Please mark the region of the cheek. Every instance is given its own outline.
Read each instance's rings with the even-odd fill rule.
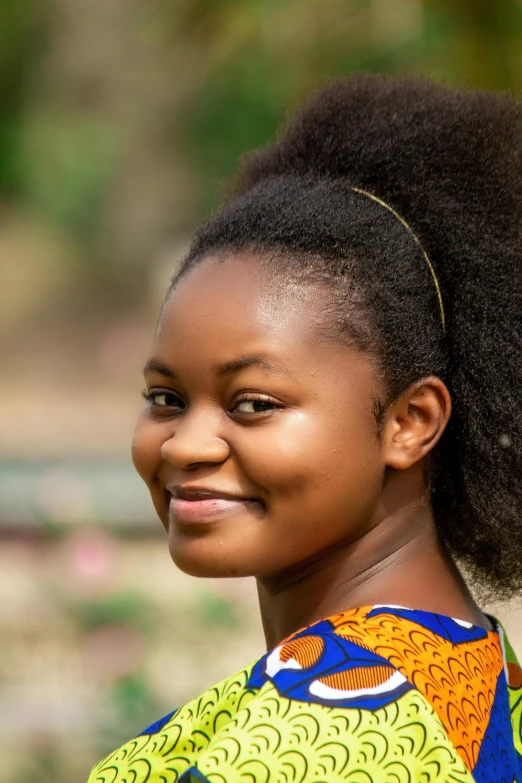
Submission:
[[[164,528],[168,533],[168,526],[167,511],[164,493],[157,481],[158,472],[162,461],[161,454],[161,447],[166,438],[163,428],[156,423],[151,422],[143,414],[138,421],[132,443],[132,459],[136,470],[147,486],[157,514]]]
[[[165,439],[161,427],[154,426],[143,414],[138,421],[134,434],[132,444],[132,458],[134,466],[140,476],[147,484],[150,487],[154,480],[156,473],[161,462],[161,447]]]
[[[373,485],[372,474],[379,470],[379,445],[373,420],[368,415],[339,417],[321,416],[313,412],[278,417],[271,426],[260,429],[254,438],[245,438],[239,449],[243,457],[243,464],[251,479],[266,491],[268,498],[285,497],[295,500],[297,496],[302,502],[311,493],[332,493],[334,488],[338,495],[361,491],[366,478]]]

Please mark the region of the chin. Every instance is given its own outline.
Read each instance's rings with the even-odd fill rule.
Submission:
[[[181,543],[176,541],[169,540],[169,549],[171,557],[174,563],[180,570],[188,575],[200,578],[222,578],[245,577],[254,575],[250,569],[245,568],[245,562],[238,562],[238,552],[236,548],[234,557],[227,557],[220,546],[209,546],[209,541],[205,542],[200,539]]]

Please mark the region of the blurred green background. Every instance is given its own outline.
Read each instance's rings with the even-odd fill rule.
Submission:
[[[165,286],[197,222],[218,203],[220,188],[245,150],[266,143],[290,107],[325,79],[357,70],[423,74],[444,82],[520,92],[522,85],[522,2],[479,0],[59,0],[2,0],[0,7],[0,333],[2,364],[0,380],[0,782],[82,783],[92,762],[146,725],[263,651],[252,583],[246,581],[218,582],[188,579],[172,567],[160,527],[130,463],[129,445],[140,400],[140,370]],[[496,607],[522,651],[522,612]]]

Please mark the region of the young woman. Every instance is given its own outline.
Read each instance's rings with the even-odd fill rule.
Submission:
[[[143,732],[94,768],[90,783],[209,783],[443,783],[522,783],[522,672],[499,624],[478,608],[455,563],[461,565],[473,585],[501,598],[520,589],[522,571],[521,261],[522,245],[522,106],[506,96],[450,90],[421,80],[360,76],[336,81],[319,91],[290,121],[277,141],[244,160],[229,201],[199,232],[165,299],[145,372],[147,402],[136,431],[132,454],[168,535],[173,562],[186,573],[204,577],[256,576],[268,654]]]

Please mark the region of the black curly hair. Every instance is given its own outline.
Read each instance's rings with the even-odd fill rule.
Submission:
[[[332,81],[313,95],[289,121],[276,141],[244,158],[225,205],[199,231],[173,285],[208,253],[254,251],[255,257],[279,273],[306,283],[330,284],[337,329],[360,348],[375,355],[390,389],[377,414],[412,381],[434,373],[446,382],[454,403],[450,422],[432,457],[430,482],[434,515],[439,534],[454,557],[462,563],[477,585],[496,597],[510,596],[522,586],[522,409],[520,403],[522,328],[521,264],[522,242],[522,105],[507,95],[451,89],[422,79],[358,75]],[[423,253],[406,228],[389,210],[353,187],[368,191],[387,203],[408,222],[431,259],[440,287],[446,321],[444,330],[436,286]]]

